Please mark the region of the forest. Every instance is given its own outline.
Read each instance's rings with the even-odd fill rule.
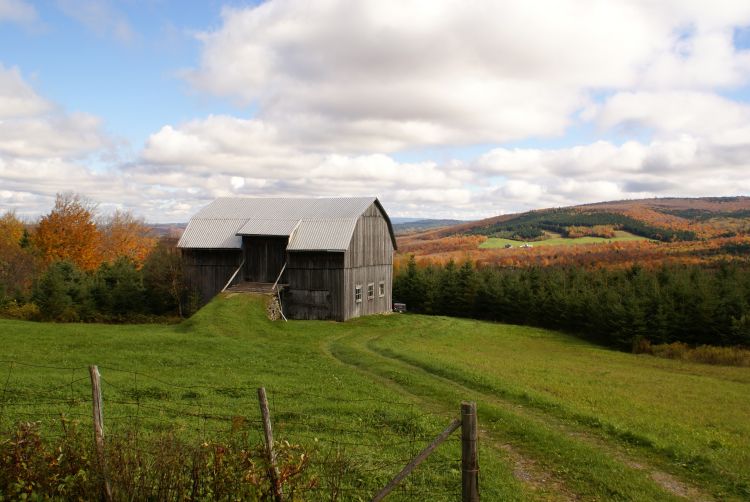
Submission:
[[[542,238],[546,231],[558,233],[564,236],[569,236],[569,228],[592,227],[603,227],[618,228],[637,235],[660,241],[678,241],[695,240],[697,236],[695,232],[689,230],[658,227],[625,214],[606,211],[585,211],[566,208],[527,212],[504,222],[498,222],[486,227],[476,227],[470,231],[474,234],[511,238],[521,240],[531,240]]]
[[[34,224],[26,224],[10,211],[0,216],[0,316],[31,320],[102,322],[139,322],[162,321],[187,314],[192,310],[190,296],[183,286],[180,255],[174,247],[174,239],[157,239],[146,224],[129,213],[117,211],[109,217],[100,217],[94,204],[75,194],[58,194],[54,207]]]
[[[505,268],[496,266],[478,266],[473,262],[418,265],[413,255],[394,277],[394,301],[406,303],[409,310],[418,313],[463,317],[564,330],[612,347],[629,349],[643,340],[656,344],[681,342],[692,345],[750,346],[750,267],[740,262],[722,262],[713,266],[678,264],[650,268],[634,265],[628,268],[608,268],[588,269],[574,266]]]

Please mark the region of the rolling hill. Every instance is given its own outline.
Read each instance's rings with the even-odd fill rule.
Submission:
[[[633,234],[661,241],[688,240],[715,237],[725,237],[750,233],[750,197],[712,197],[708,198],[662,198],[603,202],[569,207],[541,209],[522,213],[503,215],[439,229],[423,236],[442,237],[459,234],[469,234],[501,237],[505,234],[529,240],[543,238],[545,230],[564,234],[569,227],[609,226],[627,231]]]
[[[669,198],[612,201],[558,208],[550,208],[500,216],[402,235],[398,239],[401,256],[411,255],[434,262],[444,262],[450,259],[470,259],[484,263],[496,263],[507,266],[545,265],[560,263],[572,263],[596,266],[607,263],[628,264],[645,261],[658,262],[673,260],[718,260],[726,256],[746,255],[750,247],[750,197]],[[523,249],[518,249],[523,243],[530,243]]]
[[[260,441],[256,387],[267,387],[276,441],[301,446],[310,456],[309,472],[316,481],[297,500],[336,500],[331,494],[337,489],[341,500],[368,500],[455,417],[461,400],[475,401],[478,405],[482,499],[491,500],[634,500],[746,500],[750,493],[750,403],[747,399],[750,375],[747,368],[711,366],[612,351],[555,331],[444,317],[407,314],[371,316],[344,323],[312,321],[272,322],[266,318],[264,297],[237,295],[221,295],[181,325],[133,325],[55,324],[0,320],[4,388],[0,430],[19,421],[37,420],[42,431],[59,435],[61,416],[88,433],[91,416],[91,392],[86,364],[97,363],[101,372],[107,441],[114,441],[136,430],[142,446],[151,436],[193,438],[210,447],[217,440]],[[460,442],[454,435],[417,469],[389,500],[456,500],[460,498]]]

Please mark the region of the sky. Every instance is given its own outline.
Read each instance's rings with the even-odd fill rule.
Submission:
[[[746,0],[519,0],[271,0],[267,1],[67,0],[0,0],[0,212],[10,210],[29,221],[51,210],[56,193],[75,191],[98,204],[100,213],[126,209],[150,222],[184,222],[202,206],[219,196],[378,196],[391,216],[472,219],[532,209],[618,199],[750,195],[750,3]]]

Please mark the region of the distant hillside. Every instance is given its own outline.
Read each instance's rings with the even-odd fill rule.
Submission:
[[[178,238],[181,236],[187,225],[186,223],[167,223],[165,224],[150,224],[148,225],[157,237],[165,237]]]
[[[707,198],[662,198],[605,202],[560,208],[552,208],[499,216],[425,232],[419,235],[420,240],[462,234],[525,240],[543,239],[552,233],[567,237],[607,235],[618,229],[654,240],[665,241],[686,241],[717,237],[727,237],[750,234],[750,197],[711,197]]]
[[[403,234],[437,228],[450,226],[464,223],[466,221],[449,219],[425,219],[409,221],[395,222],[399,220],[394,217],[394,232],[398,234]]]

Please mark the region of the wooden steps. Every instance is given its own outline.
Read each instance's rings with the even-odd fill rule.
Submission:
[[[237,293],[249,293],[270,294],[274,293],[273,287],[274,283],[269,283],[249,282],[243,281],[226,289],[226,292]],[[276,288],[282,289],[288,285],[285,284],[278,284]]]

